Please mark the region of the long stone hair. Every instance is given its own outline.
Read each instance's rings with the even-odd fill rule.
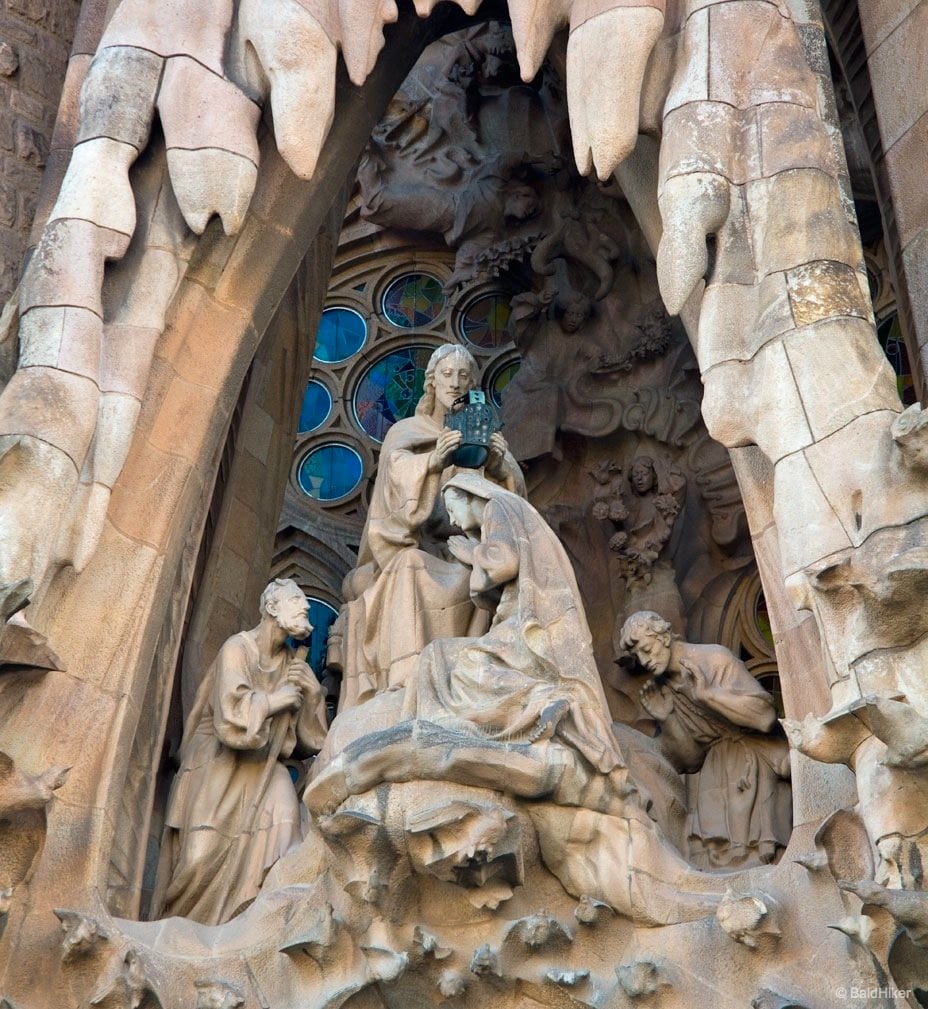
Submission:
[[[425,376],[424,392],[416,408],[416,415],[431,416],[435,406],[434,377],[437,369],[442,360],[453,354],[459,355],[466,360],[470,369],[472,381],[471,387],[476,384],[479,369],[476,361],[472,354],[462,345],[447,343],[437,348],[432,354],[426,367]]]

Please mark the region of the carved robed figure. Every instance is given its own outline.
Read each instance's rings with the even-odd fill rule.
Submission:
[[[687,643],[672,633],[671,624],[653,611],[641,611],[629,617],[622,628],[621,642],[652,675],[641,690],[642,706],[658,722],[660,749],[681,774],[700,773],[689,811],[690,860],[706,868],[733,867],[747,864],[772,862],[788,842],[792,825],[788,747],[784,739],[772,733],[778,721],[772,697],[732,652],[719,645]]]
[[[400,686],[409,679],[424,645],[438,638],[480,634],[487,626],[486,614],[475,609],[468,591],[469,571],[446,550],[445,542],[451,530],[439,491],[458,470],[450,459],[461,442],[462,433],[444,428],[445,417],[457,399],[476,384],[477,364],[465,348],[448,343],[435,351],[426,368],[425,389],[414,416],[395,423],[386,435],[360,548],[358,566],[346,577],[343,589],[347,602],[330,637],[329,662],[344,670],[340,708],[363,702],[379,689]],[[521,472],[499,432],[490,437],[489,455],[483,470],[488,478],[518,492],[525,490]]]
[[[529,502],[473,473],[460,473],[446,483],[443,494],[450,517],[466,534],[451,537],[448,549],[469,569],[469,592],[476,606],[493,614],[489,629],[479,638],[446,638],[432,642],[423,652],[413,688],[406,687],[407,714],[435,722],[464,722],[484,736],[506,740],[538,740],[555,736],[581,754],[598,771],[606,773],[624,765],[618,751],[593,656],[591,638],[570,561],[555,534]]]
[[[228,639],[203,678],[187,721],[180,753],[180,768],[171,790],[151,916],[181,915],[209,925],[225,922],[256,897],[268,868],[302,838],[300,804],[283,758],[311,755],[322,747],[327,727],[323,690],[300,653],[287,646],[289,637],[304,638],[311,634],[306,596],[294,581],[279,578],[267,586],[260,600],[261,623]]]

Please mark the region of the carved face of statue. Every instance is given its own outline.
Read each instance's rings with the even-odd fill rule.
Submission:
[[[463,354],[451,353],[442,359],[438,364],[434,372],[433,381],[436,402],[446,411],[450,409],[455,400],[472,388],[474,384],[474,378],[469,360]]]
[[[537,195],[531,187],[526,185],[519,185],[511,188],[506,197],[504,209],[504,216],[509,219],[521,221],[527,220],[537,215],[541,209]]]
[[[444,494],[445,507],[453,524],[465,532],[472,531],[480,527],[482,516],[482,501],[467,494],[456,488],[450,487],[445,489]]]
[[[589,307],[585,300],[579,299],[574,299],[569,302],[565,310],[561,320],[561,327],[564,332],[570,334],[577,332],[584,324],[589,317]]]
[[[630,649],[641,665],[654,675],[660,675],[667,670],[671,657],[670,634],[644,633],[631,645]]]
[[[655,487],[656,477],[653,463],[650,458],[644,457],[635,460],[630,471],[630,481],[632,486],[639,495],[647,494]]]
[[[305,638],[312,632],[313,628],[309,621],[309,602],[303,593],[299,591],[279,595],[268,607],[268,611],[275,618],[281,629],[293,637],[299,639]]]

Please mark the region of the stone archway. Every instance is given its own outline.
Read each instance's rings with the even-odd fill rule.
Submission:
[[[156,140],[132,171],[132,199],[110,208],[105,184],[92,194],[107,223],[102,237],[77,209],[53,218],[34,261],[39,284],[25,290],[21,316],[47,309],[102,317],[105,302],[109,324],[144,355],[145,339],[157,344],[132,446],[116,474],[84,484],[86,512],[74,526],[65,484],[78,485],[83,466],[21,448],[47,431],[17,425],[22,403],[77,405],[72,417],[41,415],[76,457],[92,458],[102,447],[77,431],[102,398],[81,399],[87,376],[61,367],[61,345],[26,339],[24,367],[3,402],[8,468],[18,483],[8,495],[19,515],[53,513],[76,538],[46,543],[23,536],[19,558],[38,570],[70,560],[38,594],[35,622],[59,647],[65,668],[2,683],[3,740],[19,761],[40,753],[44,763],[80,751],[66,801],[55,804],[45,855],[10,920],[10,990],[28,992],[32,960],[23,951],[55,946],[47,908],[77,902],[98,909],[125,773],[120,756],[131,748],[158,640],[176,640],[177,617],[169,611],[189,573],[231,412],[254,353],[307,248],[315,241],[320,266],[329,254],[339,215],[332,208],[346,169],[401,75],[401,61],[384,60],[358,91],[339,78],[338,116],[310,183],[297,183],[265,135],[258,189],[238,238],[225,239],[215,226],[197,243],[181,228],[167,188],[167,157]],[[919,712],[926,704],[917,680],[921,606],[919,425],[894,426],[897,409],[885,394],[888,381],[865,338],[867,312],[862,306],[833,172],[821,171],[826,155],[739,182],[699,161],[699,171],[681,171],[687,151],[665,152],[680,174],[659,174],[653,142],[644,141],[620,173],[648,235],[665,250],[664,269],[669,302],[683,312],[714,389],[710,425],[736,452],[745,495],[755,497],[754,526],[771,581],[767,591],[777,612],[791,613],[784,583],[789,575],[795,601],[815,609],[836,669],[835,701],[853,691],[858,673],[871,685],[885,678],[906,688]],[[785,371],[766,384],[755,356],[714,359],[719,334],[746,339],[771,305],[793,313],[784,333],[766,331],[774,355],[785,332],[840,321],[822,332],[839,342],[849,334],[854,354],[845,373],[824,376],[821,395],[783,401],[772,393],[800,389]],[[772,189],[794,185],[829,240],[777,261],[784,288],[762,312],[754,277],[738,281],[747,242],[728,185],[763,191],[754,221],[765,256],[793,234]],[[693,12],[675,8],[663,55],[667,69],[679,58],[676,97],[699,76],[679,53],[698,44],[708,4]],[[787,67],[786,91],[807,99],[815,86],[801,60],[791,21],[776,5],[760,3]],[[389,40],[408,59],[433,29],[405,14]],[[89,279],[64,271],[71,287],[42,286],[71,253],[88,249]],[[755,382],[752,410],[730,397],[732,372]],[[807,751],[841,761],[842,753],[803,738]],[[159,306],[141,320],[134,313],[139,293]],[[812,147],[823,140],[815,115],[805,116]],[[706,234],[716,235],[714,270],[707,275]],[[110,391],[133,427],[136,407],[118,398],[122,387]],[[660,179],[665,237],[661,240],[654,181]],[[49,500],[31,494],[51,472]],[[139,228],[117,217],[141,208]],[[790,426],[804,411],[815,431]],[[739,47],[722,45],[720,54],[741,61]],[[64,350],[93,350],[96,321],[87,342]],[[885,557],[893,558],[892,578],[883,581]],[[158,317],[171,301],[164,338]],[[36,710],[47,719],[38,734],[33,726]],[[794,710],[805,713],[813,706],[806,695]],[[719,25],[731,42],[738,24]],[[764,91],[752,68],[744,79]],[[861,584],[879,603],[860,599]],[[850,406],[837,394],[853,387]],[[811,660],[808,647],[790,658]],[[767,104],[752,90],[747,103]],[[697,220],[685,218],[691,197]],[[684,120],[681,104],[666,111]],[[839,456],[850,471],[835,472]],[[664,141],[681,139],[669,128]]]

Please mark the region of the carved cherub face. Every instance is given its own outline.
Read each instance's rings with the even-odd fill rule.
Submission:
[[[586,299],[577,297],[570,300],[567,305],[561,320],[561,327],[564,332],[570,334],[577,332],[589,318],[590,310],[589,304]]]
[[[655,487],[656,477],[653,461],[648,457],[642,457],[634,460],[629,476],[632,486],[639,495],[645,495]]]
[[[474,377],[469,359],[462,354],[451,353],[439,361],[432,377],[432,381],[436,400],[446,411],[450,410],[455,400],[472,388],[474,384]]]

